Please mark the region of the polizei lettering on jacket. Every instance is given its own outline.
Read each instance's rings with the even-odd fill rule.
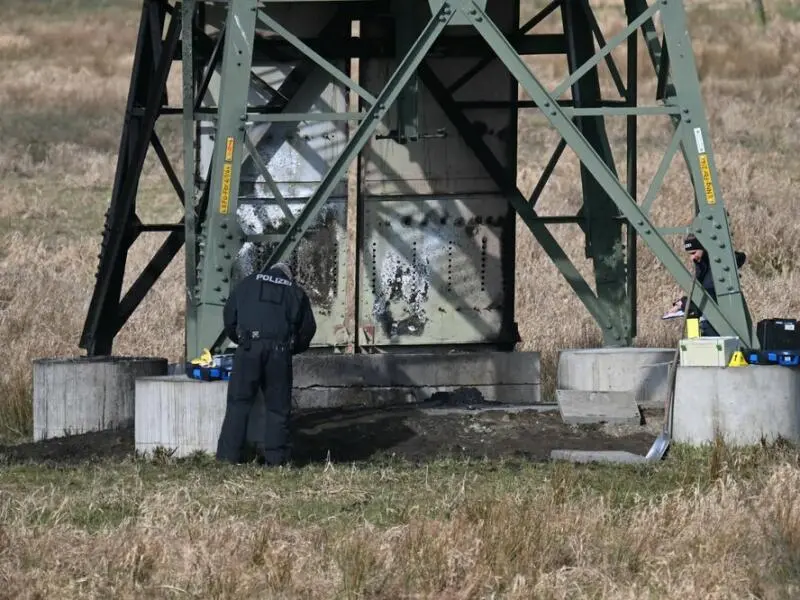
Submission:
[[[256,277],[257,280],[271,283],[279,285],[291,286],[292,282],[286,279],[275,277],[271,275],[267,274],[258,274]]]

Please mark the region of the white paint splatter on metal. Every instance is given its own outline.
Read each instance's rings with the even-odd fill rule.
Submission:
[[[392,326],[407,316],[413,316],[423,323],[427,321],[426,306],[428,299],[428,292],[432,284],[431,275],[446,259],[448,249],[447,242],[452,233],[446,226],[434,225],[430,223],[423,228],[406,230],[412,234],[402,237],[402,245],[408,249],[410,255],[402,254],[391,248],[392,240],[386,241],[387,249],[376,257],[380,264],[376,266],[376,286],[373,313],[377,321],[384,320],[391,308]],[[409,330],[414,331],[414,326],[409,324]]]

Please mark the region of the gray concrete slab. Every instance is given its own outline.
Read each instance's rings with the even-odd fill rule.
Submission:
[[[602,463],[625,464],[641,464],[649,462],[644,456],[635,454],[625,451],[605,450],[607,451],[584,451],[563,449],[561,450],[552,450],[550,456],[551,460],[566,461],[580,463]]]
[[[114,356],[93,358],[77,357],[50,358],[35,360],[33,366],[33,434],[34,441],[130,426],[134,419],[135,378],[141,376],[166,374],[168,362],[165,358],[151,357],[131,357]]]
[[[800,443],[800,370],[792,367],[765,365],[750,365],[745,367],[701,367],[679,366],[677,371],[672,435],[675,442],[696,445],[712,443],[719,435],[726,443],[736,446],[759,444],[763,438],[769,443],[780,437],[795,443]]]
[[[536,352],[457,352],[453,353],[397,353],[375,354],[304,354],[294,358],[294,385],[298,388],[325,385],[331,387],[423,387],[449,386],[454,387],[491,385],[523,386],[540,385],[540,354]]]
[[[605,392],[634,392],[637,404],[644,408],[663,408],[668,388],[668,380],[669,366],[675,353],[675,349],[667,348],[599,348],[562,350],[559,354],[557,374],[557,389]]]
[[[436,394],[442,401],[434,408],[472,411],[466,405],[487,409],[494,403],[505,406],[531,407],[540,405],[539,353],[490,353],[374,355],[302,355],[294,361],[293,404],[297,411],[341,407],[375,407],[424,403]],[[185,456],[196,451],[214,452],[225,409],[228,383],[223,381],[205,382],[190,379],[183,374],[139,378],[136,382],[136,410],[135,441],[137,450],[147,453],[159,446],[177,451],[175,456]]]
[[[226,397],[227,383],[218,381],[205,382],[189,379],[185,375],[159,378],[148,377],[137,379],[135,385],[135,417],[134,434],[136,451],[146,455],[161,447],[174,452],[173,456],[184,457],[199,452],[214,454],[226,407]]]
[[[500,411],[511,414],[515,414],[527,412],[549,412],[558,410],[558,406],[554,404],[547,404],[526,406],[510,405],[502,405],[498,404],[497,406],[486,406],[462,408],[458,407],[429,408],[424,406],[419,409],[423,413],[433,416],[442,415],[473,415]]]
[[[606,423],[614,425],[638,425],[641,421],[641,417],[634,392],[605,392],[572,390],[557,390],[556,395],[560,413],[564,422],[571,424],[583,424]]]

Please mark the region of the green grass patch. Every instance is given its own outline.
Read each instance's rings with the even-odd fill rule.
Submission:
[[[254,466],[229,467],[205,457],[178,460],[152,459],[109,460],[82,466],[53,468],[34,465],[5,465],[0,474],[0,486],[10,497],[24,499],[20,505],[5,512],[0,521],[24,517],[27,523],[44,526],[65,522],[89,532],[116,527],[127,520],[136,521],[149,502],[171,499],[187,519],[231,518],[256,522],[268,517],[290,524],[316,525],[343,531],[365,521],[384,529],[419,519],[447,519],[464,505],[487,506],[500,496],[541,501],[542,493],[555,504],[574,502],[587,497],[602,498],[612,509],[627,510],[669,494],[707,492],[721,477],[734,476],[738,481],[757,480],[772,465],[783,463],[800,464],[797,450],[783,445],[734,450],[721,445],[700,449],[676,447],[667,459],[655,465],[576,465],[565,463],[532,463],[516,460],[487,461],[441,459],[419,466],[397,460],[374,464],[321,465],[267,471]]]

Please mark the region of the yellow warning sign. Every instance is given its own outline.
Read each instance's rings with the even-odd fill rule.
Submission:
[[[222,184],[221,188],[219,210],[221,214],[228,214],[229,209],[230,187],[232,172],[232,165],[228,163],[223,165]]]
[[[700,154],[699,159],[700,169],[703,181],[706,199],[707,203],[711,205],[715,204],[716,202],[715,194],[712,182],[711,173],[708,161],[708,158],[706,154]]]
[[[742,352],[741,351],[737,351],[733,353],[733,354],[728,365],[730,367],[736,367],[749,366]]]
[[[228,162],[232,161],[233,157],[234,147],[234,137],[228,137],[227,139],[225,157],[225,161]]]

